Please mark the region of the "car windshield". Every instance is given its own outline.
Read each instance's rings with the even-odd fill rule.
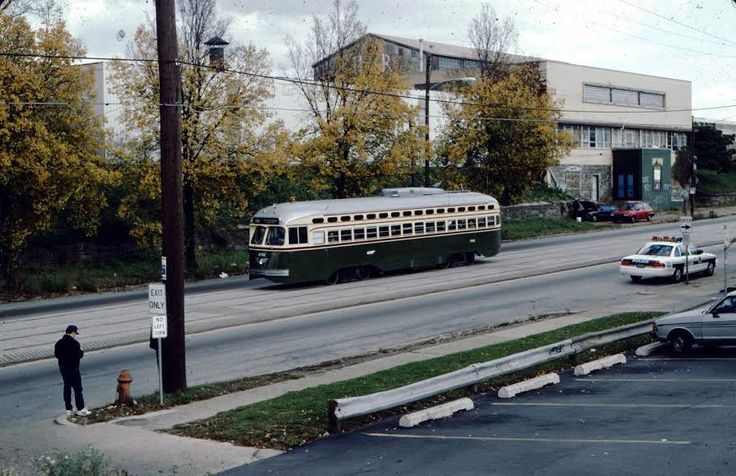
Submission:
[[[639,250],[636,254],[640,255],[657,256],[670,256],[673,246],[669,245],[659,244],[647,244]]]
[[[623,208],[626,210],[633,210],[634,208],[634,204],[626,204]]]

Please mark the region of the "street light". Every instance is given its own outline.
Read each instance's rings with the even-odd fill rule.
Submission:
[[[431,83],[431,59],[432,55],[427,55],[425,74],[425,124],[426,128],[425,135],[425,139],[427,150],[425,158],[424,183],[424,187],[430,187],[430,162],[429,164],[430,146],[429,117],[429,111],[430,91],[437,89],[442,85],[452,83],[459,83],[465,85],[471,85],[476,82],[476,78],[472,77],[452,78],[441,81],[433,85]],[[414,185],[414,176],[412,173],[412,185]]]

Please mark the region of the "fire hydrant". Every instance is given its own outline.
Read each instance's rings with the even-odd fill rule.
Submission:
[[[116,403],[122,405],[126,405],[130,403],[130,392],[131,382],[133,381],[131,373],[128,369],[123,369],[120,373],[117,379],[118,383],[117,390],[118,397],[117,398]]]

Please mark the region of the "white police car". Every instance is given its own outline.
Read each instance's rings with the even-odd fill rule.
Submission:
[[[714,254],[705,252],[691,244],[686,248],[681,238],[676,238],[664,236],[654,236],[651,241],[647,243],[634,254],[622,258],[619,269],[622,274],[630,277],[633,282],[638,282],[643,278],[670,278],[675,282],[681,281],[684,275],[686,256],[688,260],[688,270],[689,274],[701,273],[707,276],[713,275],[716,264],[716,258]]]

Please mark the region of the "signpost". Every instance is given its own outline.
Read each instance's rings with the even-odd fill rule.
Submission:
[[[680,229],[683,237],[683,241],[685,246],[685,257],[686,255],[685,268],[686,284],[689,284],[689,250],[690,234],[693,228],[691,216],[680,216]]]
[[[149,313],[152,319],[151,328],[151,337],[157,340],[158,351],[157,351],[159,375],[160,403],[163,405],[162,357],[161,339],[166,338],[168,334],[165,284],[161,283],[149,283]]]

